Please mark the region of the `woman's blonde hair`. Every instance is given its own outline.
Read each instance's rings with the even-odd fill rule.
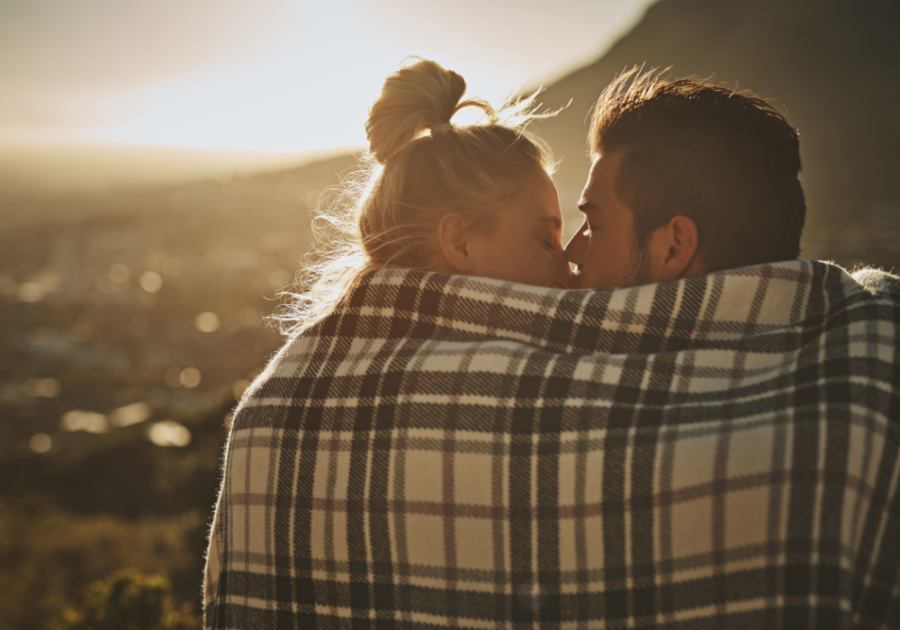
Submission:
[[[498,204],[513,198],[532,167],[552,173],[555,166],[548,146],[525,129],[531,121],[554,114],[537,112],[536,93],[524,98],[510,98],[497,110],[481,98],[463,98],[467,86],[462,76],[429,60],[411,57],[398,71],[388,76],[365,125],[370,149],[361,158],[362,168],[342,183],[329,210],[314,219],[314,246],[294,292],[287,293],[291,301],[274,316],[287,334],[296,334],[326,316],[370,271],[391,267],[427,269],[435,262],[438,222],[448,211],[461,214],[472,229],[491,229]],[[458,111],[472,106],[483,111],[482,121],[467,125],[452,125],[451,120]]]

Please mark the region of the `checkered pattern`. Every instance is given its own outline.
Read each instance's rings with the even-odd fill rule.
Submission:
[[[288,343],[244,398],[234,421],[208,554],[205,593],[207,628],[549,628],[900,628],[900,356],[900,279],[874,270],[851,274],[824,262],[794,261],[731,270],[665,284],[609,291],[560,291],[467,277],[398,270],[377,271],[333,314]]]

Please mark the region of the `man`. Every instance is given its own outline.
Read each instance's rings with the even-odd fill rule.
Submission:
[[[208,628],[667,628],[900,628],[900,279],[872,270],[851,275],[832,264],[796,259],[804,212],[794,129],[762,101],[704,84],[637,76],[635,88],[620,80],[600,98],[591,135],[595,159],[581,204],[587,223],[567,248],[586,286],[627,288],[565,291],[479,278],[391,268],[375,272],[325,319],[289,341],[242,402],[235,415],[207,559],[204,616]]]
[[[666,81],[654,74],[631,71],[620,76],[605,92],[595,107],[590,135],[593,162],[579,207],[586,221],[566,247],[567,258],[577,266],[582,288],[613,288],[668,281],[714,271],[798,258],[806,211],[803,192],[798,176],[801,166],[798,134],[781,113],[757,96],[690,79]]]

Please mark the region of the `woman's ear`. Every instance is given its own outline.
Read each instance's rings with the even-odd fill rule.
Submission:
[[[439,250],[447,264],[447,271],[459,274],[470,274],[474,268],[474,263],[469,235],[469,222],[459,213],[446,213],[440,220],[438,226],[438,238]]]

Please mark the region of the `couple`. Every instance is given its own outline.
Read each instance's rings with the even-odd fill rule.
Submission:
[[[565,248],[549,150],[523,127],[535,114],[533,99],[499,111],[465,93],[463,78],[431,61],[419,60],[389,76],[367,122],[372,165],[352,204],[355,238],[318,265],[290,339],[240,403],[231,432],[207,559],[204,620],[209,628],[641,627],[698,628],[900,627],[900,360],[897,353],[900,280],[870,269],[852,275],[829,263],[796,260],[805,216],[797,132],[762,99],[693,80],[666,81],[651,74],[626,73],[605,90],[593,111],[589,142],[593,161],[580,203],[585,222]],[[451,117],[464,106],[484,109],[486,123],[457,127]]]

